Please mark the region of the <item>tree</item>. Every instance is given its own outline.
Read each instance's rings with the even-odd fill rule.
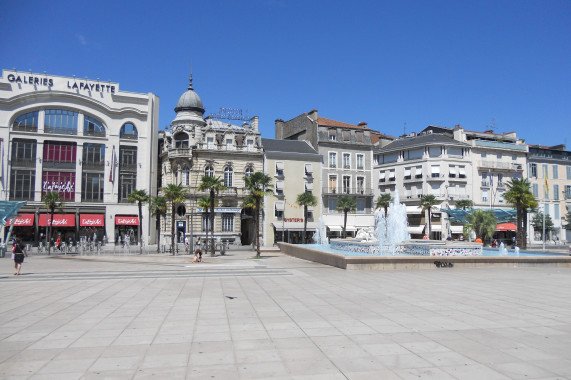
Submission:
[[[181,185],[170,184],[165,187],[161,189],[163,191],[164,197],[167,201],[171,203],[171,243],[172,255],[176,254],[175,253],[175,218],[176,212],[175,208],[177,203],[183,202],[188,193],[186,189]]]
[[[135,190],[128,195],[128,201],[132,203],[136,202],[138,206],[139,218],[139,240],[140,254],[142,254],[142,204],[149,202],[150,198],[145,189],[140,190]]]
[[[493,211],[489,210],[487,211],[479,209],[477,210],[473,210],[467,218],[464,227],[464,234],[469,235],[473,230],[476,234],[477,238],[481,238],[485,242],[489,238],[491,239],[496,228],[497,224],[497,219]]]
[[[343,238],[346,238],[346,234],[347,216],[348,212],[352,212],[356,211],[356,201],[354,197],[346,195],[344,195],[339,198],[337,206],[337,210],[343,212],[344,214],[344,221],[343,230],[342,235],[343,233]]]
[[[260,258],[259,230],[260,220],[259,222],[260,209],[264,196],[269,195],[273,195],[272,183],[271,178],[262,172],[257,172],[249,176],[245,176],[244,179],[246,187],[253,199],[255,207],[254,210],[255,233],[256,251],[256,257]]]
[[[565,229],[567,230],[571,230],[571,210],[569,211],[568,211],[565,217],[566,222]]]
[[[503,195],[503,197],[507,203],[516,209],[516,222],[517,226],[516,239],[516,245],[524,250],[527,246],[527,219],[528,209],[535,209],[537,206],[537,201],[533,196],[530,183],[527,179],[524,178],[520,179],[509,179],[506,184],[508,190]]]
[[[379,196],[379,197],[376,202],[376,207],[380,209],[381,208],[385,209],[384,210],[385,217],[386,217],[388,212],[388,208],[393,200],[392,196],[388,193],[384,193]]]
[[[52,226],[54,213],[56,209],[61,209],[63,205],[61,195],[57,192],[53,191],[49,191],[42,196],[42,200],[44,204],[44,206],[48,209],[50,213],[50,217],[49,222],[47,226],[47,235],[48,255],[52,254],[51,253],[51,242]]]
[[[435,206],[440,203],[436,198],[434,195],[423,195],[420,200],[420,205],[417,207],[421,208],[423,213],[428,210],[428,231],[427,235],[430,239],[431,237],[431,212],[434,206]]]
[[[462,200],[460,200],[456,201],[456,208],[465,210],[468,208],[473,208],[473,204],[472,200],[466,199]]]
[[[156,217],[156,222],[157,244],[157,253],[161,252],[160,251],[160,220],[161,216],[165,217],[167,213],[167,202],[165,198],[161,196],[152,197],[149,202],[149,207],[151,215]]]
[[[317,205],[318,201],[316,197],[311,193],[309,192],[299,193],[297,197],[296,203],[304,208],[304,221],[303,238],[302,240],[303,244],[306,244],[307,218],[308,214],[308,206],[313,206]]]
[[[542,240],[544,240],[543,232],[544,214],[543,212],[536,212],[532,219],[531,224],[533,227],[535,232],[540,232],[542,237]],[[549,214],[545,214],[545,232],[553,231],[554,229],[554,225],[550,215]]]
[[[198,201],[198,207],[202,209],[208,215],[210,221],[210,215],[211,201],[210,196],[205,196],[207,197],[201,197]],[[206,228],[206,235],[205,240],[207,243],[208,239],[208,228]],[[215,202],[214,207],[218,206],[218,201],[216,198]],[[212,233],[213,235],[213,230]]]
[[[210,219],[211,241],[211,256],[215,256],[214,231],[214,222],[215,208],[216,198],[220,191],[226,189],[223,180],[219,177],[217,178],[205,175],[202,178],[198,188],[199,191],[209,191],[210,209]]]

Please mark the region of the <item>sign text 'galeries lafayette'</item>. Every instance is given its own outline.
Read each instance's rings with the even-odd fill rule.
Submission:
[[[116,93],[116,85],[112,84],[109,82],[105,83],[105,82],[76,79],[68,80],[65,78],[55,78],[47,76],[19,73],[11,73],[7,75],[8,82],[19,84],[24,84],[36,86],[43,86],[52,87],[57,86],[61,88],[62,84],[65,88],[78,91],[89,91],[103,93]]]

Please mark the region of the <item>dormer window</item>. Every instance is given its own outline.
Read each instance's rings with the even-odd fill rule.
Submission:
[[[207,137],[207,149],[214,149],[214,137]]]
[[[329,140],[332,141],[336,141],[336,130],[334,129],[329,129]]]

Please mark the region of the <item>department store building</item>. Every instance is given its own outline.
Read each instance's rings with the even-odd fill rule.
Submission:
[[[137,205],[126,200],[134,189],[144,190],[151,195],[157,194],[158,130],[159,99],[156,95],[121,91],[118,83],[105,81],[10,70],[4,70],[0,79],[0,200],[27,201],[14,223],[14,234],[28,243],[36,245],[41,237],[45,237],[49,218],[41,197],[48,191],[58,191],[63,201],[63,207],[54,215],[52,239],[61,236],[64,241],[77,241],[84,238],[118,243],[129,234],[132,242],[137,242],[139,228],[143,229],[143,243],[153,243],[155,238],[154,223],[149,223],[148,207],[143,207],[143,219],[139,220]],[[8,225],[2,232],[2,240],[6,236]]]

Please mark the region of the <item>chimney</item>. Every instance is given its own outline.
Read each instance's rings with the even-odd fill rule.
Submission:
[[[258,130],[259,117],[258,116],[254,116],[250,121],[251,121],[251,128],[255,131],[257,132]]]
[[[312,109],[312,110],[308,112],[308,115],[312,120],[317,121],[318,111],[317,109]]]
[[[364,122],[361,122],[357,125],[363,128],[368,128],[367,123],[363,121]]]

